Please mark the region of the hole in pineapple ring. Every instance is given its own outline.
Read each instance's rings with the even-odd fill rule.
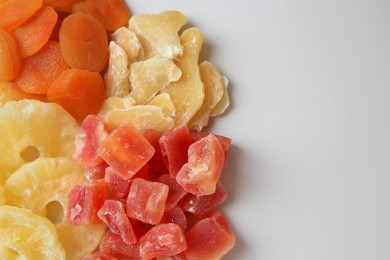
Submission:
[[[32,146],[27,146],[20,154],[21,158],[27,162],[31,162],[39,158],[40,154],[39,150],[36,147]]]
[[[0,249],[0,256],[5,259],[18,259],[20,254],[18,252],[11,248],[7,247],[3,247],[1,248]]]
[[[57,201],[53,201],[49,203],[48,203],[46,207],[46,217],[54,224],[62,222],[64,217],[64,210],[62,205]]]

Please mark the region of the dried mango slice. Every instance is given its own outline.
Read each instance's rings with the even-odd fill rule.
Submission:
[[[2,258],[5,259],[13,259],[8,257],[15,257],[15,259],[35,259],[46,260],[59,259],[57,260],[65,259],[65,252],[58,239],[56,231],[52,223],[47,219],[33,213],[29,210],[10,206],[0,206],[0,248],[5,249],[0,252],[8,258]]]
[[[135,105],[136,105],[136,101],[131,97],[127,96],[123,98],[112,96],[114,97],[110,97],[105,100],[101,109],[98,115],[104,118],[107,113],[114,110],[121,109],[126,109]]]
[[[55,227],[56,227],[59,239],[66,252],[67,258],[72,259],[79,259],[85,254],[90,253],[97,247],[104,232],[105,228],[101,225],[91,226],[72,226],[68,224],[64,216],[68,206],[68,194],[73,187],[86,181],[84,174],[84,167],[79,163],[71,159],[63,158],[41,158],[21,167],[9,178],[4,186],[6,204],[32,210],[36,214],[45,217],[49,217],[50,210],[50,219],[56,222]],[[51,210],[49,205],[54,202],[59,203],[62,207],[54,207]],[[72,235],[72,239],[68,238]]]
[[[201,107],[194,116],[191,120],[189,124],[190,129],[198,131],[202,130],[203,127],[207,126],[209,119],[211,111],[218,103],[221,99],[224,93],[225,86],[224,81],[222,76],[216,67],[212,63],[208,61],[203,61],[199,66],[201,78],[204,85],[205,96],[204,101]]]
[[[6,179],[18,168],[28,162],[43,157],[71,157],[75,149],[74,139],[77,132],[78,126],[74,118],[58,105],[53,103],[45,103],[33,100],[23,100],[21,101],[10,101],[0,108],[0,183],[5,183]]]
[[[11,90],[13,83],[9,82],[0,82],[0,106],[4,105],[6,103],[11,100]]]
[[[146,129],[150,129],[162,132],[169,131],[171,130],[174,124],[174,120],[171,118],[166,116],[163,111],[161,107],[154,106],[150,105],[138,105],[125,109],[115,110],[108,112],[104,118],[104,122],[105,122],[109,129],[114,129],[125,123],[130,123],[136,128],[141,131]]]
[[[200,108],[204,99],[204,87],[200,75],[198,63],[200,52],[203,40],[203,36],[200,30],[194,27],[188,29],[183,32],[180,38],[181,43],[185,48],[182,56],[176,63],[182,72],[182,77],[177,81],[170,84],[161,92],[168,93],[172,99],[176,109],[175,124],[174,128],[177,128],[186,125],[194,115]]]
[[[181,12],[175,11],[165,11],[158,14],[139,14],[132,16],[129,22],[129,28],[135,32],[143,47],[145,59],[155,56],[160,56],[169,58],[173,58],[182,55],[183,51],[183,48],[178,36],[178,32],[187,21],[186,17]]]
[[[125,27],[121,27],[111,34],[111,40],[114,40],[113,41],[124,49],[128,57],[128,61],[130,65],[131,64],[136,61],[141,60],[143,59],[144,53],[142,45],[137,36],[134,32],[129,29]]]
[[[218,116],[224,113],[227,108],[229,107],[230,103],[228,91],[227,86],[228,88],[228,81],[226,77],[223,77],[224,86],[224,90],[223,95],[221,99],[215,106],[211,111],[211,112],[210,116],[215,117],[213,116]]]
[[[129,95],[134,98],[138,104],[145,104],[162,89],[166,87],[170,83],[178,80],[182,75],[181,71],[175,64],[172,60],[168,58],[160,57],[156,56],[147,60],[134,63],[131,66],[131,70],[130,79],[132,86],[132,90]]]
[[[148,105],[152,105],[157,106],[162,108],[164,114],[169,117],[174,117],[175,115],[175,107],[171,98],[169,94],[165,93],[161,93],[153,97],[148,104]]]
[[[129,94],[130,90],[129,72],[128,65],[128,57],[124,49],[113,41],[111,41],[109,45],[109,51],[110,55],[109,60],[108,70],[104,77],[106,85],[106,93],[107,97],[115,96],[119,97],[123,97]]]

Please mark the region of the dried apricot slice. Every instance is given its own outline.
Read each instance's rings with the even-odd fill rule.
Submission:
[[[0,81],[10,81],[14,79],[18,74],[21,68],[21,64],[17,44],[11,34],[7,32],[0,28]]]
[[[6,103],[11,100],[11,90],[13,86],[13,83],[9,82],[0,82],[0,107]]]
[[[42,0],[4,0],[0,2],[0,12],[1,16],[0,23],[0,28],[10,32],[22,24],[38,10],[42,5]]]

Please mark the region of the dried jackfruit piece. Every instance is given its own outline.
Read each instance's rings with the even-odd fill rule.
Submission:
[[[111,34],[111,40],[114,40],[113,41],[124,49],[128,57],[128,61],[130,65],[131,64],[136,61],[141,60],[143,59],[144,53],[141,43],[135,33],[128,28],[124,27],[121,27]]]
[[[164,114],[169,117],[174,117],[175,115],[175,107],[171,98],[168,93],[162,93],[153,97],[148,104],[148,105],[152,105],[157,106],[162,108]]]
[[[224,90],[223,95],[221,99],[211,111],[211,112],[210,116],[215,117],[213,116],[218,116],[224,113],[227,108],[228,108],[230,103],[228,91],[227,86],[228,88],[228,82],[227,78],[223,76],[224,88]]]
[[[133,106],[137,104],[136,103],[135,100],[131,97],[127,96],[122,98],[113,96],[114,97],[110,97],[105,100],[101,109],[98,115],[104,118],[107,113],[114,110],[119,109],[125,109]]]

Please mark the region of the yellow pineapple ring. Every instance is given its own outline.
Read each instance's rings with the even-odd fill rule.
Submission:
[[[11,175],[4,186],[6,204],[31,209],[35,214],[46,217],[52,220],[55,224],[60,242],[64,248],[68,259],[79,259],[85,254],[92,252],[97,246],[100,241],[105,229],[104,225],[82,226],[72,226],[68,224],[65,217],[68,206],[68,195],[71,188],[86,181],[84,174],[84,169],[81,164],[71,159],[65,158],[41,158],[24,165]]]
[[[56,104],[39,102],[34,100],[23,100],[21,101],[9,101],[0,110],[0,184],[3,184],[12,173],[22,165],[39,157],[71,157],[75,149],[74,140],[78,126],[76,121],[63,108]]]
[[[65,252],[60,243],[57,236],[56,231],[52,223],[48,220],[31,212],[30,210],[9,206],[0,206],[0,256],[5,257],[4,259],[21,259],[60,260],[65,259]]]

